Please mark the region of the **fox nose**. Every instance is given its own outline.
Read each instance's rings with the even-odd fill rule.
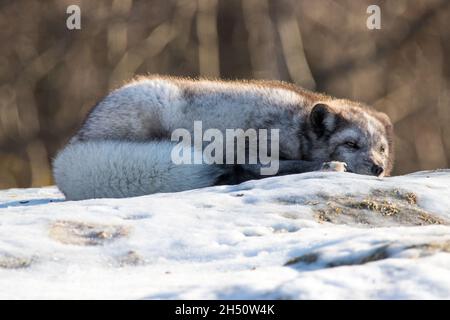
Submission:
[[[375,164],[374,163],[371,170],[374,175],[378,176],[382,174],[384,170],[382,167]]]

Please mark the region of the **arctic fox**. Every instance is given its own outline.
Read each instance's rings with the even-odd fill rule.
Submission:
[[[377,176],[389,175],[393,165],[393,127],[387,115],[357,102],[335,98],[306,90],[292,84],[276,81],[227,81],[156,76],[138,77],[124,86],[111,92],[92,109],[79,130],[53,162],[53,173],[57,184],[68,200],[108,197],[129,197],[161,192],[172,192],[223,184],[236,184],[247,180],[267,177],[261,174],[261,163],[251,164],[175,164],[170,158],[176,143],[170,139],[174,130],[182,128],[194,134],[194,122],[201,121],[204,129],[213,128],[223,133],[228,129],[278,129],[279,136],[276,142],[279,148],[278,175],[298,173],[320,170],[344,171]],[[202,152],[193,147],[190,153]]]

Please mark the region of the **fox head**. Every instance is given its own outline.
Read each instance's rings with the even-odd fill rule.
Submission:
[[[314,136],[311,145],[312,150],[311,154],[319,156],[316,160],[329,161],[340,161],[346,163],[347,171],[360,174],[380,176],[389,176],[392,170],[394,158],[393,131],[393,126],[388,116],[361,104],[345,100],[333,100],[317,103],[312,107],[309,118],[310,125]]]

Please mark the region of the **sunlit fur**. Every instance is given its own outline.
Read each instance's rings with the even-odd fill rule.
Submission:
[[[252,174],[245,175],[245,169],[230,171],[241,176],[237,178],[219,179],[225,169],[218,166],[192,165],[195,169],[184,168],[179,170],[173,168],[168,151],[172,131],[178,128],[185,128],[192,133],[194,121],[202,121],[203,129],[216,128],[225,134],[225,129],[280,129],[280,168],[288,168],[279,174],[296,173],[321,169],[324,162],[335,161],[345,162],[349,171],[362,174],[373,174],[373,164],[379,165],[383,170],[382,175],[389,175],[393,164],[392,125],[387,116],[357,102],[337,99],[322,94],[311,92],[291,84],[275,81],[224,81],[151,76],[138,78],[110,93],[93,108],[79,130],[54,161],[54,175],[59,188],[71,199],[102,197],[122,197],[160,192],[176,191],[216,184],[220,181],[240,181],[256,177]],[[350,140],[358,145],[358,149],[347,147]],[[289,160],[288,165],[283,165],[284,160]],[[381,146],[386,150],[382,153]]]

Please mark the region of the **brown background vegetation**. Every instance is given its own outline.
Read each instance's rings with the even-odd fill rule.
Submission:
[[[0,188],[38,186],[52,184],[50,160],[76,129],[89,109],[110,90],[136,74],[155,73],[185,76],[208,76],[212,77],[281,79],[333,95],[366,102],[389,114],[396,127],[397,158],[395,174],[449,166],[450,156],[450,6],[449,0],[392,0],[388,1],[274,0],[132,0],[96,1],[54,0],[48,1],[0,0]],[[71,4],[78,4],[82,10],[81,30],[67,30],[66,25],[66,7]],[[367,8],[371,3],[381,6],[381,30],[370,30],[366,28]]]

